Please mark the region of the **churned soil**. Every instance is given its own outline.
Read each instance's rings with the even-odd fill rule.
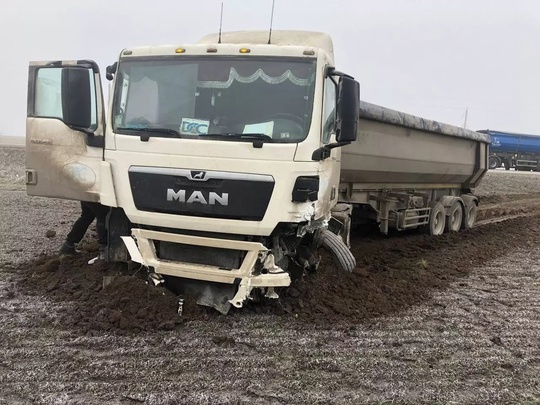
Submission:
[[[424,301],[436,291],[446,288],[449,284],[467,276],[472,270],[515,249],[536,246],[540,241],[540,235],[529,235],[525,241],[518,236],[521,229],[540,224],[540,209],[533,218],[523,218],[492,224],[438,237],[432,237],[411,232],[391,234],[387,237],[376,235],[368,237],[354,235],[351,249],[357,259],[357,266],[352,273],[339,272],[329,256],[324,253],[321,268],[316,272],[307,276],[286,291],[282,302],[287,311],[310,322],[329,324],[336,322],[358,322],[395,313]]]
[[[351,274],[338,269],[324,250],[319,251],[323,259],[317,272],[307,274],[290,287],[279,290],[280,300],[261,299],[239,310],[232,308],[229,316],[233,319],[255,313],[273,314],[327,326],[337,323],[357,323],[397,312],[424,301],[430,297],[434,290],[445,288],[452,282],[466,275],[475,268],[515,248],[534,245],[540,243],[540,234],[529,235],[526,242],[516,236],[520,229],[534,225],[540,226],[540,218],[536,216],[497,223],[439,237],[432,237],[415,232],[395,233],[385,236],[368,232],[355,232],[351,241],[352,251],[357,259],[357,266]],[[121,333],[134,333],[163,329],[170,330],[186,321],[204,319],[218,318],[219,314],[209,309],[197,306],[193,297],[183,297],[182,316],[178,315],[178,297],[162,286],[157,287],[147,281],[146,273],[141,268],[128,270],[126,265],[101,262],[91,265],[87,263],[95,254],[96,246],[90,242],[85,244],[83,252],[76,256],[45,256],[25,263],[16,270],[23,276],[18,279],[19,289],[29,294],[46,294],[49,299],[70,303],[58,321],[66,328],[78,328],[85,332],[98,331],[115,331]]]

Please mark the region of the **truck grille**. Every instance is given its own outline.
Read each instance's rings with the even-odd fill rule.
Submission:
[[[180,169],[133,166],[129,170],[129,180],[135,205],[137,210],[182,215],[243,220],[259,221],[263,219],[269,203],[275,183],[272,176],[265,175]]]

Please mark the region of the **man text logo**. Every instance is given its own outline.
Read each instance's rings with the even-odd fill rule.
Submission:
[[[176,191],[173,189],[167,189],[167,201],[176,201],[189,204],[194,203],[198,203],[206,205],[214,205],[219,204],[224,206],[228,206],[228,193],[224,193],[220,194],[213,192],[209,192],[206,197],[202,191],[194,191],[186,194],[186,190],[180,190]]]

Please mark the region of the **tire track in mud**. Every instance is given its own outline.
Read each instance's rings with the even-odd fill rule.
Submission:
[[[530,194],[522,194],[495,196],[480,198],[480,202],[477,219],[479,225],[499,220],[534,215],[534,213],[540,212],[540,195],[536,193]]]

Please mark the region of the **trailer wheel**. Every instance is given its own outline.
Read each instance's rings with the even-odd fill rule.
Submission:
[[[463,214],[461,229],[469,229],[475,226],[476,221],[478,208],[475,202],[473,200],[470,204],[466,205],[464,212],[464,216]]]
[[[458,232],[462,226],[463,218],[463,206],[459,201],[455,201],[450,207],[447,211],[447,216],[445,226],[445,232]]]
[[[497,168],[500,167],[501,163],[500,159],[498,157],[494,156],[490,156],[489,159],[488,163],[489,165],[489,169],[491,169],[492,170]]]
[[[320,238],[321,246],[331,253],[335,261],[339,266],[343,270],[351,273],[356,266],[356,259],[348,248],[343,241],[341,237],[328,230],[325,229],[320,231]]]
[[[445,227],[446,220],[445,209],[443,205],[439,202],[433,202],[430,204],[431,208],[429,219],[429,223],[421,227],[422,232],[428,234],[432,236],[437,236],[443,234]]]

